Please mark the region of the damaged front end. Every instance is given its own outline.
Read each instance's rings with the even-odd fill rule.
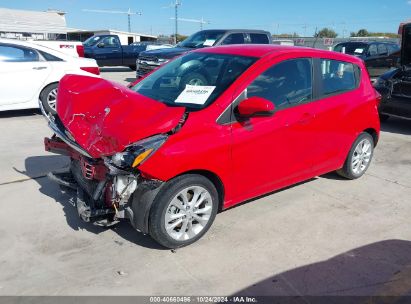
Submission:
[[[65,190],[74,190],[76,198],[75,202],[78,213],[81,219],[86,222],[91,222],[105,226],[110,226],[117,223],[122,219],[128,219],[137,230],[147,233],[148,215],[147,213],[155,196],[161,188],[162,182],[142,177],[138,170],[132,168],[128,169],[119,167],[118,164],[122,165],[124,160],[118,155],[101,159],[94,159],[82,154],[68,144],[71,139],[54,136],[50,138],[45,138],[44,142],[46,151],[70,157],[71,161],[68,170],[64,172],[49,172],[48,177],[59,184]]]
[[[167,120],[168,128],[163,128],[164,124],[158,120],[154,132],[163,131],[159,134],[153,135],[140,139],[135,135],[138,130],[133,132],[130,141],[137,140],[131,143],[126,143],[126,131],[119,130],[128,123],[124,114],[121,120],[122,124],[105,126],[102,122],[117,120],[119,116],[122,99],[129,97],[121,94],[112,107],[107,103],[99,106],[105,110],[113,108],[114,115],[109,116],[106,110],[101,121],[98,120],[99,114],[88,111],[80,115],[75,112],[69,113],[66,107],[59,111],[65,111],[62,120],[59,115],[47,114],[40,102],[40,108],[54,134],[51,138],[44,138],[45,150],[54,153],[70,157],[70,167],[64,172],[50,172],[48,175],[50,179],[56,182],[65,190],[73,190],[76,197],[75,201],[78,214],[83,221],[106,226],[110,226],[124,219],[128,219],[135,229],[144,233],[148,233],[148,216],[151,205],[155,197],[162,187],[164,182],[142,175],[138,167],[145,161],[165,143],[167,138],[179,130],[187,117],[186,113],[180,109],[171,122]],[[78,97],[79,92],[70,91],[67,87],[59,88],[63,95],[68,92]],[[121,132],[124,140],[113,143],[116,139],[114,132]],[[122,110],[129,115],[134,109]],[[106,147],[103,153],[98,154],[102,147]],[[93,118],[93,123],[89,123],[87,117]],[[75,108],[78,104],[71,104],[70,107]],[[78,143],[77,138],[82,139],[82,144]],[[99,136],[91,137],[90,134],[98,134]],[[110,133],[113,139],[103,132]],[[77,103],[71,97],[71,103]],[[95,125],[99,125],[99,130],[96,129]],[[119,90],[114,86],[112,90]],[[108,87],[104,85],[106,92]],[[135,119],[135,115],[130,118]]]

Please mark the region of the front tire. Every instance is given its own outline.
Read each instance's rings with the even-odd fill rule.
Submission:
[[[373,156],[374,148],[375,144],[373,138],[370,134],[364,132],[359,135],[352,146],[343,167],[336,172],[341,176],[351,180],[360,178],[367,170],[371,162]]]
[[[52,83],[44,88],[40,95],[40,102],[41,100],[43,106],[47,113],[50,113],[54,115],[58,112],[56,112],[56,107],[58,88],[58,83]]]
[[[218,193],[213,183],[203,176],[194,174],[187,174],[175,178],[167,183],[163,189],[157,195],[150,211],[149,224],[149,232],[152,238],[165,247],[174,249],[186,246],[195,242],[201,238],[208,230],[214,221],[218,208]]]

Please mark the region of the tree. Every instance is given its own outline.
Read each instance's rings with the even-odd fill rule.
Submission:
[[[392,33],[374,32],[370,32],[365,29],[361,29],[357,32],[351,32],[350,35],[352,37],[382,37],[395,38],[399,38],[399,35],[396,33]]]
[[[361,29],[357,32],[356,36],[359,37],[366,37],[370,36],[370,33],[365,29]]]
[[[177,42],[180,42],[186,39],[188,36],[177,34]],[[174,40],[174,36],[176,35],[172,34],[171,36]]]
[[[315,34],[315,37],[320,38],[335,38],[339,35],[333,30],[328,28],[324,28]]]

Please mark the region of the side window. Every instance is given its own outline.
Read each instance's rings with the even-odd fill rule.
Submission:
[[[114,37],[107,37],[105,38],[104,38],[102,42],[104,43],[105,47],[119,47],[119,44],[116,38]]]
[[[14,45],[0,45],[0,61],[7,62],[30,62],[39,61],[39,57],[38,53],[34,50],[27,48]]]
[[[378,54],[381,55],[387,55],[388,51],[386,45],[384,44],[379,44],[378,47]]]
[[[353,64],[345,62],[325,59],[321,59],[321,89],[320,93],[321,97],[326,97],[338,93],[340,93],[352,90],[356,88],[358,82],[356,78],[358,77]]]
[[[250,33],[251,44],[269,44],[269,38],[264,34],[260,34]]]
[[[307,58],[298,59],[288,60],[275,65],[257,77],[247,89],[247,97],[258,96],[273,102],[277,109],[287,108],[285,107],[293,106],[312,100],[312,60]]]
[[[63,61],[62,59],[48,53],[43,51],[39,51],[42,56],[43,56],[46,61]]]
[[[371,44],[369,47],[369,48],[368,52],[369,56],[376,56],[378,54],[377,47],[375,44]]]
[[[234,33],[236,34],[231,34],[225,38],[222,44],[224,45],[237,44],[243,44],[245,43],[244,36],[242,33]]]
[[[390,45],[392,44],[388,45],[388,50],[389,54],[391,54],[397,52],[399,49],[400,48],[396,45],[394,44]]]

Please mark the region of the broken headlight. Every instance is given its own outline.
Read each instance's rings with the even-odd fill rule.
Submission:
[[[111,157],[111,161],[114,166],[121,168],[135,168],[141,164],[151,156],[154,152],[160,148],[162,144],[166,141],[167,137],[166,135],[157,135],[137,142],[128,146],[124,152],[117,153]]]

